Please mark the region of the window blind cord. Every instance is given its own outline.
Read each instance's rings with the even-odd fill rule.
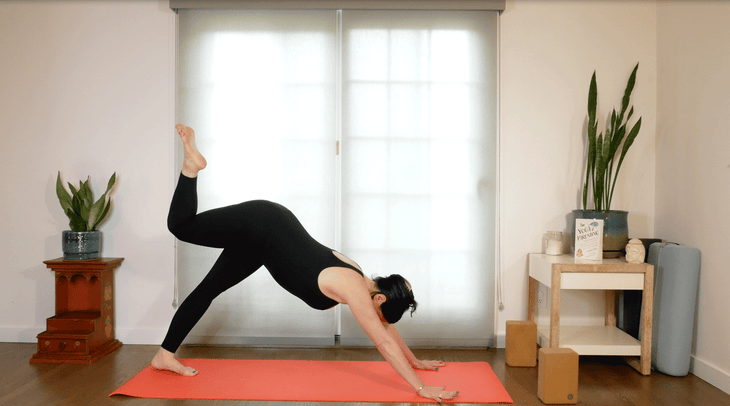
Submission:
[[[496,202],[495,226],[496,230],[495,259],[494,263],[496,268],[496,276],[498,309],[501,311],[505,309],[504,303],[503,280],[503,268],[501,258],[501,216],[500,203],[501,197],[500,174],[500,157],[499,152],[496,156],[497,161],[496,180],[497,197]],[[498,152],[500,150],[500,133],[498,128],[497,133],[498,135],[496,140]],[[499,89],[498,92],[498,101],[499,99]]]
[[[496,133],[497,135],[495,140],[497,152],[495,156],[496,161],[496,188],[497,192],[495,222],[496,233],[495,262],[497,278],[497,293],[498,307],[500,311],[504,310],[503,276],[502,272],[503,268],[501,260],[501,195],[501,176],[500,172],[501,164],[501,121],[497,119],[496,124],[497,128]],[[498,56],[497,69],[497,78],[498,78],[496,91],[497,95],[497,101],[501,100],[501,64],[502,60],[501,47],[501,19],[497,19],[497,52]],[[499,117],[500,104],[497,102],[497,117]]]

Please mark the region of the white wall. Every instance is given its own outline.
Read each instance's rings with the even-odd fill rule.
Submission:
[[[91,2],[69,1],[4,1],[0,3],[0,160],[2,167],[0,203],[1,211],[0,253],[3,281],[0,285],[0,341],[34,342],[36,335],[45,329],[45,319],[55,313],[53,274],[41,261],[61,257],[60,235],[69,225],[53,191],[58,170],[66,181],[76,182],[90,175],[97,198],[112,172],[118,172],[109,222],[103,224],[104,256],[126,258],[116,273],[116,335],[124,343],[159,342],[172,314],[174,241],[166,228],[165,219],[173,185],[175,26],[175,16],[164,1]]]
[[[527,298],[527,253],[541,251],[541,236],[548,230],[567,230],[566,214],[582,206],[580,197],[585,168],[585,128],[587,120],[587,97],[591,76],[595,70],[597,75],[599,131],[605,131],[605,118],[613,108],[619,108],[628,77],[636,63],[640,64],[632,99],[636,115],[643,117],[641,131],[627,156],[620,173],[611,209],[628,210],[630,237],[652,237],[654,226],[656,99],[656,6],[654,2],[537,1],[509,0],[501,20],[500,178],[501,264],[504,277],[505,307],[498,315],[498,343],[503,345],[506,320],[526,320]],[[605,304],[601,292],[564,292],[561,323],[603,325]]]
[[[656,207],[656,234],[666,239],[699,248],[702,256],[698,306],[693,353],[694,373],[730,394],[730,353],[726,350],[730,339],[730,296],[727,290],[730,285],[730,252],[727,248],[730,225],[730,118],[730,42],[730,2],[665,2],[658,7],[658,105]]]

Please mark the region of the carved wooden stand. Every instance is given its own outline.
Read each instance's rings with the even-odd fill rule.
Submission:
[[[113,294],[114,290],[113,271],[121,265],[123,258],[103,258],[95,260],[70,261],[60,258],[43,262],[55,272],[56,315],[47,319],[47,330],[38,335],[38,352],[30,359],[30,363],[64,363],[89,364],[118,348],[123,344],[114,338],[114,317]]]

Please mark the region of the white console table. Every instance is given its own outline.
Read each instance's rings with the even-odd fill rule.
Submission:
[[[637,264],[628,263],[622,258],[575,262],[573,255],[554,256],[542,254],[529,254],[528,320],[536,322],[536,297],[539,283],[546,285],[551,291],[550,326],[538,326],[538,343],[542,346],[571,348],[580,355],[613,355],[626,356],[626,361],[643,375],[649,375],[651,371],[651,347],[653,300],[653,283],[654,267],[645,263]],[[561,293],[563,289],[602,290],[606,291],[606,313],[604,326],[560,326]],[[618,290],[643,290],[643,296],[641,314],[642,320],[641,341],[635,339],[623,331],[616,327],[615,292]]]

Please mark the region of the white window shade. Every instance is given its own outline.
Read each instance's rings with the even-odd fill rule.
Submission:
[[[169,0],[170,9],[176,10],[185,9],[262,9],[266,10],[281,9],[301,10],[306,9],[351,10],[476,10],[503,11],[505,7],[505,0],[369,0],[230,0]]]
[[[278,202],[290,208],[314,237],[325,245],[334,246],[334,141],[335,87],[336,23],[333,12],[319,11],[234,11],[223,13],[203,10],[181,12],[179,23],[179,121],[195,129],[198,146],[210,164],[198,176],[199,211],[255,199],[265,199]],[[264,267],[244,281],[218,297],[192,332],[188,342],[257,344],[290,343],[331,344],[334,340],[334,311],[317,312],[278,286]],[[178,246],[178,278],[180,299],[186,297],[205,275],[221,251],[203,248],[180,242]]]
[[[495,167],[496,113],[495,102],[497,94],[496,53],[497,15],[489,12],[380,11],[348,11],[343,14],[343,177],[343,250],[357,259],[366,272],[383,276],[398,272],[411,282],[419,308],[413,319],[407,315],[397,324],[401,335],[413,344],[487,345],[493,334],[494,293]],[[344,311],[342,325],[342,344],[368,344],[367,337],[349,312]]]
[[[440,345],[488,345],[493,336],[495,217],[496,190],[497,12],[477,11],[181,10],[179,19],[178,120],[196,129],[198,145],[210,164],[199,176],[200,211],[262,197],[288,206],[316,239],[354,259],[369,277],[401,273],[412,283],[420,308],[412,319],[406,314],[397,327],[409,344]],[[339,334],[343,344],[371,344],[344,305],[340,312],[312,310],[279,287],[264,268],[218,298],[192,333],[189,341],[214,343],[329,344]],[[210,268],[220,251],[178,243],[180,299],[186,297]]]

